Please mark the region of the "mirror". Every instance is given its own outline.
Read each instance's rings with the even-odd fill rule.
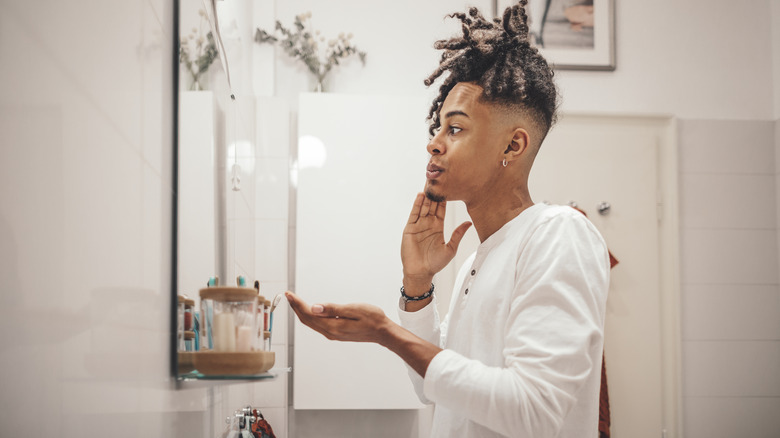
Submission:
[[[237,277],[243,276],[251,288],[255,276],[255,100],[250,91],[248,53],[253,45],[249,2],[216,2],[196,0],[178,0],[178,33],[180,37],[180,50],[176,60],[178,67],[178,139],[177,267],[176,292],[198,308],[199,290],[207,285],[210,277],[217,277],[220,285],[236,285]],[[180,377],[193,369],[182,354],[174,354],[174,373]],[[174,333],[174,345],[179,353],[194,348],[195,341]],[[191,321],[176,313],[174,320],[177,326],[187,325],[185,332],[194,332]],[[220,33],[225,50],[225,60],[219,56]],[[213,24],[214,11],[219,25],[217,30]]]

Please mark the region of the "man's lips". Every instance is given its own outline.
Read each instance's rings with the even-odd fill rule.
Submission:
[[[426,170],[426,176],[429,180],[434,179],[438,177],[443,173],[444,169],[432,163],[429,163]]]

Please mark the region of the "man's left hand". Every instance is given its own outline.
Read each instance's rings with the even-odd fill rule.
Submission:
[[[292,308],[303,324],[322,334],[327,338],[331,340],[361,342],[373,342],[382,344],[389,331],[390,325],[394,324],[379,307],[367,304],[348,304],[344,305],[330,304],[317,304],[310,306],[294,293],[289,291],[285,294]]]
[[[420,375],[424,378],[428,366],[435,355],[439,353],[442,349],[435,345],[422,339],[390,320],[379,307],[367,304],[348,304],[344,305],[328,304],[317,304],[310,306],[292,292],[288,291],[285,294],[292,308],[302,323],[323,335],[330,340],[364,342],[373,342],[383,346],[395,353]]]

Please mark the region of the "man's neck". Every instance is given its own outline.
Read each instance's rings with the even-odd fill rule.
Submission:
[[[481,242],[483,242],[507,223],[516,217],[527,208],[533,205],[530,195],[526,190],[519,190],[504,199],[489,198],[466,204],[467,210]]]

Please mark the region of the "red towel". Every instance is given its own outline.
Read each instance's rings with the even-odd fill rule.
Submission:
[[[600,438],[610,438],[610,427],[611,423],[610,414],[609,399],[607,379],[604,354],[602,358],[601,383],[600,393],[599,414],[599,421],[598,426]],[[610,268],[612,268],[620,262],[608,250],[610,261]]]
[[[606,371],[604,357],[602,361],[601,380],[598,429],[600,438],[610,438],[610,413],[608,389]]]

